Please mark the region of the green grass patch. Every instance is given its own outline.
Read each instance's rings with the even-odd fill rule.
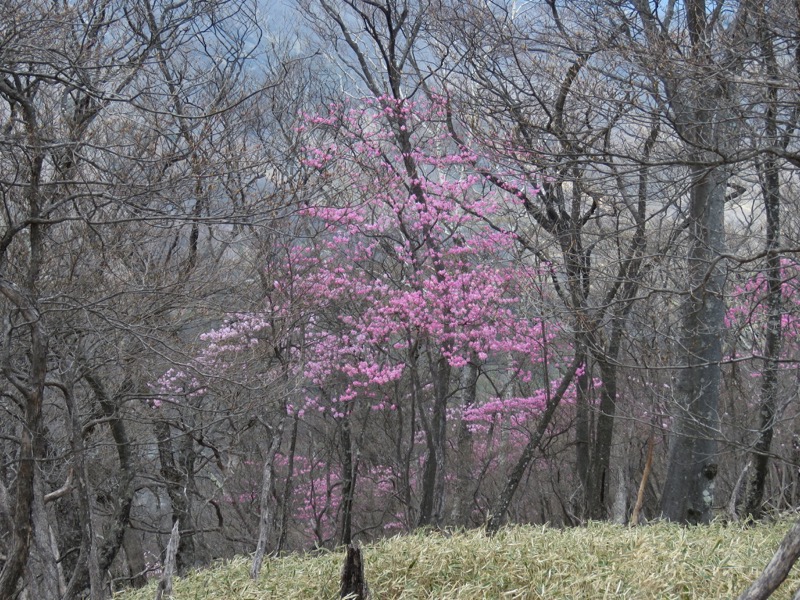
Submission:
[[[762,570],[792,524],[787,521],[750,527],[717,523],[710,526],[686,528],[664,523],[634,528],[596,522],[582,528],[510,527],[489,539],[479,530],[448,536],[424,532],[387,539],[364,547],[365,574],[375,600],[448,599],[597,599],[605,598],[710,599],[735,598]],[[248,578],[250,559],[243,557],[176,579],[173,597],[179,600],[307,600],[336,598],[344,552],[333,552],[266,559],[258,582]],[[152,600],[155,581],[148,588],[115,594],[115,600]],[[800,575],[794,573],[772,598],[790,598],[800,584]]]

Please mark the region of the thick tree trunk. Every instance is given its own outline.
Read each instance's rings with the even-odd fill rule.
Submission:
[[[627,519],[628,497],[628,477],[626,468],[620,464],[617,468],[617,487],[611,513],[611,517],[614,523],[621,524],[625,524]]]
[[[595,448],[592,464],[589,488],[589,517],[598,520],[606,519],[608,513],[609,495],[611,454],[616,413],[616,401],[617,391],[616,366],[606,360],[600,360],[598,363],[602,385],[600,389],[600,401],[597,422]],[[612,356],[610,360],[616,360],[616,356]]]
[[[92,507],[91,490],[86,462],[86,455],[81,422],[75,403],[71,385],[66,385],[62,388],[72,428],[70,442],[74,463],[80,522],[81,526],[81,546],[76,568],[68,587],[66,595],[68,599],[76,598],[84,593],[84,573],[88,572],[89,596],[92,600],[102,600],[103,596],[102,577],[98,561],[98,540],[96,535]]]
[[[103,541],[98,550],[98,559],[101,572],[106,572],[111,566],[123,542],[124,535],[130,524],[130,515],[134,493],[134,480],[137,470],[131,450],[131,444],[127,434],[127,428],[120,414],[120,407],[123,392],[113,398],[109,397],[104,386],[94,377],[87,375],[86,380],[91,386],[101,410],[108,423],[114,441],[119,463],[119,479],[113,513],[107,530],[103,532]]]
[[[122,546],[125,534],[130,524],[130,515],[134,492],[134,478],[136,471],[125,424],[119,413],[119,398],[110,398],[100,379],[87,372],[83,376],[91,388],[101,411],[106,419],[116,446],[119,463],[119,480],[114,503],[114,511],[108,521],[110,526],[99,536],[95,536],[97,540],[96,561],[99,573],[107,572]],[[79,561],[70,581],[69,594],[74,594],[90,585],[91,577],[87,561]]]
[[[144,552],[141,541],[138,536],[140,534],[128,528],[125,532],[122,543],[130,577],[130,585],[136,588],[143,587],[147,582],[147,578],[145,574],[147,567],[144,557]]]
[[[32,529],[34,494],[34,472],[36,468],[36,461],[40,453],[35,450],[40,443],[41,427],[35,423],[41,420],[41,401],[36,401],[26,412],[26,423],[20,441],[20,455],[16,486],[16,499],[14,513],[14,526],[6,560],[0,578],[0,598],[13,598],[17,585],[27,563],[33,533]],[[28,426],[34,422],[34,430],[30,432]]]
[[[724,307],[722,295],[723,276],[719,261],[724,242],[724,202],[727,177],[722,168],[705,168],[693,165],[690,205],[690,245],[688,259],[688,297],[684,306],[682,343],[686,362],[679,374],[678,395],[674,409],[669,454],[669,464],[661,504],[661,515],[672,521],[694,524],[710,522],[712,516],[715,477],[717,473],[716,447],[719,425],[718,409],[722,352],[721,340],[724,316]]]
[[[37,469],[35,480],[35,493],[32,513],[33,519],[33,539],[25,575],[26,586],[29,597],[38,599],[57,598],[63,598],[66,592],[66,583],[59,563],[60,555],[53,531],[50,525],[44,501],[45,495],[41,472]]]
[[[347,546],[346,555],[341,574],[340,581],[340,598],[346,598],[349,600],[369,600],[371,597],[364,573],[363,553],[359,547],[351,544]]]

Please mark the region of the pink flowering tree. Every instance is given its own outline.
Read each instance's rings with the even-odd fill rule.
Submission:
[[[786,385],[796,385],[797,362],[800,357],[800,270],[797,263],[776,253],[769,253],[766,268],[751,276],[735,287],[731,295],[725,323],[730,332],[730,356],[733,372],[744,377],[735,377],[741,388],[753,388],[744,396],[755,399],[746,406],[758,414],[746,424],[750,432],[752,420],[759,423],[756,436],[747,435],[743,441],[752,448],[744,492],[739,511],[746,518],[760,518],[769,469],[769,459],[774,435],[778,432],[780,419],[792,396]]]
[[[265,357],[262,340],[296,340],[282,356],[299,385],[285,409],[312,431],[331,431],[339,451],[329,455],[325,476],[310,455],[302,456],[293,502],[319,543],[330,540],[332,523],[338,523],[338,542],[350,542],[355,501],[365,501],[358,514],[374,513],[377,524],[401,528],[444,523],[446,490],[474,480],[501,453],[521,452],[529,438],[527,432],[549,405],[568,364],[577,369],[558,323],[547,319],[550,269],[518,253],[515,235],[488,223],[513,222],[524,212],[518,181],[500,189],[482,175],[481,158],[454,141],[448,130],[444,103],[381,98],[330,107],[323,115],[306,115],[302,133],[313,142],[306,150],[305,165],[315,171],[316,190],[296,213],[304,235],[288,240],[284,268],[269,275],[274,280],[261,311],[231,316],[222,327],[204,335],[194,374],[169,372],[160,384],[164,396],[175,386],[195,394],[209,393],[204,379],[215,372],[246,386],[254,377],[261,385],[275,377],[273,370],[241,357]],[[456,467],[448,469],[447,456],[458,446]]]
[[[413,416],[408,424],[409,441],[421,438],[424,454],[418,492],[417,525],[440,524],[444,516],[448,409],[470,394],[461,394],[461,374],[469,369],[505,390],[498,398],[468,398],[465,417],[487,402],[495,414],[507,410],[532,417],[544,406],[540,389],[550,385],[547,364],[554,374],[564,365],[552,355],[560,332],[557,324],[543,325],[541,306],[531,315],[531,301],[545,296],[540,268],[517,257],[514,236],[486,223],[488,218],[514,220],[523,210],[521,197],[488,184],[478,165],[482,159],[455,142],[447,130],[445,105],[436,100],[422,105],[383,97],[351,106],[332,106],[326,114],[307,117],[307,126],[319,141],[308,153],[307,164],[317,169],[324,187],[302,212],[316,234],[312,242],[296,245],[293,263],[304,267],[302,276],[294,282],[318,302],[305,333],[309,351],[304,368],[310,386],[304,409],[328,412],[348,431],[351,418],[363,407],[371,411],[408,411]],[[358,470],[350,463],[351,477],[343,476],[345,497]],[[412,477],[406,474],[402,487],[408,487]],[[523,184],[515,182],[507,188],[518,190]],[[350,433],[341,442],[349,448]]]
[[[766,356],[766,343],[770,314],[770,307],[767,301],[770,293],[768,278],[764,271],[759,271],[734,287],[729,299],[729,307],[725,320],[726,327],[733,332],[731,339],[731,358],[739,361],[750,358],[760,358]],[[783,258],[780,265],[780,330],[782,334],[781,358],[785,367],[794,369],[795,365],[791,362],[800,357],[800,265],[791,259]],[[748,361],[746,367],[749,376],[759,378],[762,372],[757,363]]]

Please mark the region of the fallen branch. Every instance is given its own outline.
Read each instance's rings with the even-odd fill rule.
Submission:
[[[739,596],[737,600],[765,600],[777,589],[786,578],[800,555],[800,521],[797,521],[783,539],[778,549],[760,576],[753,582],[749,588]],[[796,593],[794,598],[799,597]]]

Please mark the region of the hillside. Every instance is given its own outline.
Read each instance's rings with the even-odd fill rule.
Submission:
[[[596,522],[584,528],[512,527],[489,539],[480,530],[457,534],[419,533],[387,539],[364,547],[366,574],[375,600],[534,598],[649,598],[668,599],[735,598],[762,570],[791,524],[787,521],[747,528],[717,523],[707,527],[686,528],[665,524],[631,528]],[[257,583],[248,578],[249,561],[245,556],[192,574],[175,582],[174,598],[198,600],[224,599],[235,600],[299,600],[336,598],[343,552],[326,552],[267,560]],[[115,595],[115,600],[152,600],[155,581],[148,588]],[[795,571],[773,598],[789,598],[800,583],[800,575]]]

